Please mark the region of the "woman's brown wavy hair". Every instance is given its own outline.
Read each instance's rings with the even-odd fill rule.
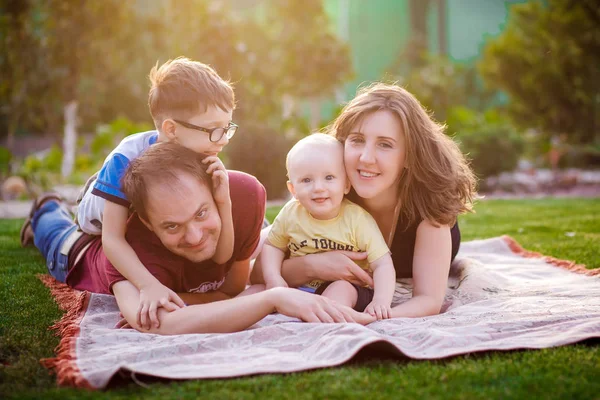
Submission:
[[[399,189],[399,198],[401,202],[401,211],[411,224],[422,218],[436,225],[454,225],[457,215],[467,212],[472,212],[473,202],[476,197],[476,179],[467,161],[455,142],[445,134],[445,127],[434,120],[415,97],[402,87],[381,83],[376,83],[359,90],[356,97],[345,106],[338,117],[329,128],[329,132],[343,143],[353,128],[362,122],[366,116],[381,110],[388,110],[398,117],[405,135],[406,151],[405,169],[401,175]]]

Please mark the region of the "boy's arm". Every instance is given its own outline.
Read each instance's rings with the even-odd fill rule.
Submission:
[[[218,208],[222,226],[215,253],[211,260],[218,264],[224,264],[232,257],[234,246],[234,229],[232,215],[232,205],[230,195],[228,174],[221,160],[215,156],[210,156],[205,158],[202,162],[208,165],[206,172],[212,176],[213,190],[213,197]]]
[[[395,289],[396,275],[391,256],[392,254],[388,253],[375,261],[369,265],[373,271],[374,289],[374,296],[372,302],[366,307],[365,311],[372,315],[376,315],[378,319],[387,318],[391,318],[391,304]]]
[[[128,209],[122,205],[106,200],[104,210],[102,232],[102,240],[103,250],[108,259],[117,270],[140,291],[139,302],[137,313],[138,325],[143,326],[149,329],[151,324],[158,328],[160,323],[157,317],[157,308],[164,307],[173,310],[185,305],[177,294],[165,286],[145,268],[139,259],[137,255],[126,240],[125,236],[128,214]]]
[[[262,269],[264,281],[267,289],[275,287],[288,287],[287,283],[283,278],[281,274],[281,269],[285,254],[282,250],[272,245],[267,239],[263,247],[261,255]]]
[[[228,196],[228,202],[217,204],[222,226],[215,253],[212,260],[218,264],[224,264],[232,257],[234,245],[234,228],[232,216],[232,206],[231,201]]]

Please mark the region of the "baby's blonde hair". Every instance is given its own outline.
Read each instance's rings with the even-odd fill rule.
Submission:
[[[311,147],[314,151],[315,146],[329,146],[335,150],[336,148],[343,152],[343,145],[335,138],[330,135],[322,133],[313,133],[303,138],[296,143],[294,145],[290,150],[287,155],[286,160],[286,168],[288,177],[289,177],[290,163],[292,159],[298,155],[303,151],[307,151],[306,147],[310,151]]]

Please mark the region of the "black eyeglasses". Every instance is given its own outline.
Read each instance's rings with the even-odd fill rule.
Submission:
[[[227,139],[231,139],[234,135],[238,127],[239,126],[232,122],[230,122],[226,128],[219,127],[211,129],[204,128],[190,123],[174,119],[175,122],[187,128],[205,132],[209,134],[209,140],[212,142],[219,142],[225,134]]]

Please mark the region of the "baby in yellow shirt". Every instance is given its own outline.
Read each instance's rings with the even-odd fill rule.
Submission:
[[[284,206],[276,218],[262,251],[263,276],[267,287],[288,286],[281,274],[281,267],[287,250],[292,258],[332,250],[341,250],[367,252],[367,259],[361,267],[373,274],[374,287],[371,296],[358,296],[366,289],[353,285],[338,286],[334,291],[328,286],[330,282],[314,281],[298,289],[323,295],[360,311],[364,311],[380,319],[390,318],[391,303],[395,287],[395,271],[389,249],[373,217],[361,207],[344,198],[350,189],[343,162],[343,145],[333,137],[319,132],[304,138],[295,144],[288,154],[286,162],[289,180],[287,185],[294,198]]]

